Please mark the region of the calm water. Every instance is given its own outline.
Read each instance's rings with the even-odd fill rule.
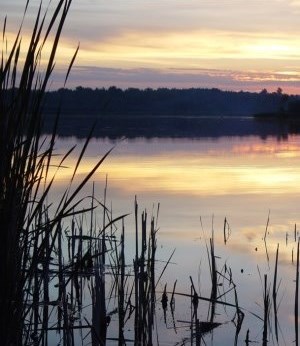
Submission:
[[[245,316],[237,344],[245,344],[246,330],[250,328],[250,339],[261,344],[263,323],[257,316],[263,318],[263,285],[261,277],[266,273],[272,290],[276,246],[280,243],[279,254],[278,280],[280,286],[278,291],[279,345],[291,345],[295,339],[294,326],[294,302],[296,267],[292,260],[292,254],[296,259],[295,225],[300,224],[300,136],[292,136],[280,141],[273,137],[262,139],[257,136],[241,137],[221,137],[217,139],[147,139],[140,138],[129,140],[112,141],[104,139],[93,139],[78,172],[77,178],[84,176],[104,153],[114,145],[114,149],[94,177],[97,196],[102,200],[106,174],[108,178],[108,188],[107,199],[112,205],[114,216],[133,212],[133,202],[136,194],[141,210],[146,208],[150,216],[154,206],[160,203],[157,258],[165,262],[175,247],[176,250],[171,263],[162,278],[159,290],[167,283],[170,291],[177,278],[177,292],[190,293],[190,275],[202,297],[210,297],[209,265],[205,246],[214,231],[218,271],[224,270],[224,265],[232,270],[232,277],[237,287],[239,305],[244,308]],[[174,316],[175,330],[171,312],[167,310],[166,321],[158,314],[158,322],[164,330],[159,337],[160,343],[173,345],[189,335],[189,329],[186,323],[190,318],[190,302],[178,297]],[[233,345],[235,332],[234,319],[234,309],[221,307],[217,309],[216,322],[224,323],[204,338],[207,345]],[[67,162],[71,169],[64,169],[58,174],[55,195],[60,196],[71,176],[76,154]],[[134,217],[132,213],[125,220],[128,262],[132,263],[134,223]],[[57,153],[63,153],[74,144],[82,146],[84,141],[73,138],[59,138],[57,142]],[[199,302],[199,320],[207,320],[208,304]],[[270,345],[276,344],[272,311],[270,320],[272,331],[268,338]],[[231,229],[225,246],[223,233],[225,216]],[[269,215],[269,220],[266,245],[263,240]],[[227,300],[234,303],[234,296],[229,292]],[[226,285],[219,287],[221,293]],[[89,185],[88,194],[93,189]],[[158,276],[161,269],[158,265]]]

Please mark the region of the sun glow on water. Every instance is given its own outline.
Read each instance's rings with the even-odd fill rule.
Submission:
[[[108,166],[100,167],[99,171],[96,176],[102,177],[108,169],[110,185],[127,193],[152,192],[164,191],[165,193],[187,195],[191,194],[196,196],[211,195],[215,196],[222,195],[256,194],[265,193],[271,194],[300,193],[300,149],[298,143],[281,143],[270,140],[266,143],[242,143],[237,146],[234,142],[230,148],[222,148],[217,151],[210,148],[206,151],[200,148],[199,154],[196,150],[183,151],[181,147],[171,152],[158,152],[145,156],[141,154],[137,156],[129,154],[116,157],[108,158],[109,162]],[[84,160],[77,172],[78,177],[87,174],[97,162],[97,158],[92,156]],[[57,174],[57,180],[68,181],[73,173],[72,168],[62,168]],[[72,160],[67,164],[71,167],[76,163]]]
[[[174,282],[174,278],[178,279],[177,290],[184,292],[190,287],[189,276],[205,278],[209,275],[205,243],[209,244],[213,229],[216,258],[218,270],[224,270],[224,263],[232,270],[233,280],[238,287],[239,303],[244,308],[260,316],[262,310],[256,303],[261,301],[261,285],[258,269],[262,275],[267,272],[269,281],[273,272],[275,250],[280,243],[278,281],[282,280],[278,295],[284,293],[287,297],[294,296],[294,260],[299,220],[300,170],[299,156],[300,148],[300,139],[296,136],[290,136],[288,140],[280,141],[275,138],[241,137],[210,139],[146,139],[125,140],[119,143],[94,176],[97,200],[101,200],[102,195],[97,186],[103,187],[107,173],[108,175],[107,206],[111,199],[114,217],[132,212],[125,220],[126,238],[131,247],[134,242],[134,225],[133,201],[136,194],[142,209],[146,204],[149,217],[154,211],[153,203],[160,202],[158,241],[158,258],[163,259],[176,248],[172,263],[164,275],[164,282]],[[75,180],[79,180],[88,173],[100,158],[99,147],[104,153],[114,144],[106,140],[93,139],[90,143],[91,149],[79,167]],[[57,176],[60,187],[64,187],[71,177],[75,161],[72,157],[61,175]],[[290,325],[287,318],[293,309],[293,302],[288,297],[285,302],[284,307],[280,307],[281,321],[285,327]],[[205,280],[200,280],[202,296],[209,296],[210,284]],[[64,152],[64,148],[72,146],[76,140],[59,140],[60,152]],[[225,216],[231,230],[226,245],[224,243],[224,222]],[[214,338],[216,344],[225,338],[216,331]],[[255,319],[251,327],[253,331],[261,323]],[[262,241],[266,234],[266,242]],[[229,340],[226,345],[233,344]],[[230,328],[226,325],[226,332]]]

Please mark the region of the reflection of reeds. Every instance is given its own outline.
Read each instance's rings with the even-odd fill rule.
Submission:
[[[211,297],[210,295],[211,303],[211,307],[210,322],[213,322],[215,314],[215,302],[217,298],[217,271],[215,254],[214,249],[214,240],[212,237],[210,240],[210,249],[211,269]]]
[[[250,341],[249,336],[249,329],[247,329],[245,343],[246,346],[249,346]]]
[[[83,180],[71,191],[77,171],[92,135],[92,130],[86,141],[76,163],[71,181],[52,217],[50,207],[46,202],[50,190],[55,180],[48,177],[53,154],[57,122],[47,145],[41,141],[42,107],[44,94],[55,63],[55,57],[62,29],[72,0],[60,0],[50,19],[48,27],[45,27],[47,12],[42,13],[42,6],[39,8],[30,43],[24,63],[20,71],[21,30],[17,35],[10,52],[2,51],[0,69],[0,220],[1,227],[0,258],[0,340],[3,345],[48,345],[51,336],[56,332],[64,345],[75,345],[78,329],[81,340],[87,338],[92,345],[105,345],[111,316],[117,313],[118,335],[114,339],[120,346],[126,343],[124,332],[125,325],[134,312],[134,345],[152,345],[155,313],[156,288],[174,253],[170,256],[157,281],[155,276],[157,239],[154,217],[150,220],[150,233],[147,228],[149,220],[146,211],[142,212],[140,229],[137,201],[135,199],[136,243],[134,266],[134,282],[130,282],[130,274],[126,273],[124,216],[113,219],[106,205],[106,187],[104,194],[104,202],[99,204],[103,209],[102,229],[98,230],[94,217],[95,201],[94,186],[90,206],[84,210],[79,209],[78,195],[109,153],[99,160]],[[244,316],[238,302],[236,287],[229,267],[229,278],[219,272],[217,268],[213,234],[208,247],[211,291],[208,298],[198,295],[191,277],[191,294],[180,294],[191,301],[191,341],[200,345],[204,335],[221,324],[216,322],[216,305],[234,308],[236,324],[235,344],[237,344]],[[270,292],[265,274],[264,279],[264,310],[263,345],[267,344],[270,303]],[[42,50],[55,26],[54,39],[44,75],[38,72]],[[295,339],[298,346],[299,243],[298,239],[297,256],[295,305]],[[273,288],[273,297],[276,339],[278,343],[277,296],[278,245],[276,255]],[[210,315],[207,321],[199,321],[198,306],[200,300],[210,304]],[[165,283],[162,299],[165,321],[167,325],[168,291]],[[218,297],[218,280],[221,276],[231,287]],[[112,225],[122,220],[122,230],[119,244],[112,230]],[[174,310],[176,291],[176,280],[173,287],[170,303],[175,332]],[[223,232],[225,246],[232,231],[225,217]],[[106,298],[113,299],[117,295],[117,307],[108,312]],[[90,212],[91,220],[90,227],[84,227],[82,211]],[[112,275],[110,279],[112,288],[109,295],[106,289],[107,271],[109,267]],[[234,303],[220,300],[234,290]],[[266,243],[270,214],[269,212],[264,238],[267,258],[269,262]],[[6,18],[3,33],[3,48],[6,40]],[[66,75],[67,79],[78,49],[72,59]],[[90,319],[83,317],[85,309],[90,309]],[[60,160],[59,169],[73,149]],[[70,229],[64,225],[64,221],[70,220]],[[245,342],[250,343],[248,330]],[[296,242],[296,224],[293,234]],[[130,301],[134,295],[134,304]]]
[[[152,216],[150,224],[150,231],[148,236],[147,233],[147,214],[145,210],[142,214],[141,221],[141,245],[138,241],[139,238],[138,216],[138,206],[136,198],[135,200],[136,239],[136,252],[134,264],[135,296],[135,345],[152,345],[152,331],[154,326],[155,304],[155,289],[161,277],[162,272],[156,283],[155,279],[156,243],[157,242],[156,237],[155,218]]]
[[[267,221],[265,229],[264,238],[263,237],[265,249],[266,255],[268,266],[270,268],[269,264],[270,260],[269,262],[269,256],[267,242],[267,236],[269,232],[268,233],[268,228],[270,220],[270,209],[269,211]]]
[[[40,5],[31,35],[31,39],[24,62],[20,64],[21,40],[21,27],[17,35],[10,52],[2,50],[0,69],[0,206],[1,239],[0,246],[0,273],[1,277],[0,294],[0,340],[3,345],[39,344],[48,345],[50,331],[55,330],[62,334],[62,340],[65,345],[74,345],[74,331],[80,327],[75,325],[76,313],[81,313],[85,280],[89,278],[92,270],[95,277],[95,284],[91,286],[94,314],[93,319],[100,318],[100,323],[93,321],[93,343],[105,342],[105,329],[98,327],[106,325],[105,304],[105,295],[103,283],[103,269],[99,256],[101,249],[97,244],[92,250],[92,234],[85,236],[81,221],[73,219],[67,250],[69,257],[69,263],[65,264],[66,256],[64,248],[64,232],[63,221],[83,212],[79,207],[81,201],[77,196],[101,164],[107,155],[100,159],[83,180],[73,189],[73,181],[91,137],[92,130],[86,141],[76,163],[70,185],[63,194],[56,210],[50,211],[50,206],[46,202],[55,178],[49,176],[55,142],[57,119],[51,137],[45,140],[41,139],[42,109],[44,94],[55,64],[55,58],[61,34],[72,0],[59,0],[51,15]],[[50,52],[44,74],[38,70],[41,63],[41,54],[46,43],[50,45]],[[59,170],[74,148],[72,148],[62,158],[56,169]],[[2,36],[3,42],[2,47],[6,47],[6,18]],[[66,82],[78,50],[77,48],[66,74]],[[85,211],[91,210],[92,221],[94,205],[92,197],[92,206]],[[56,321],[50,324],[50,318],[56,315]],[[25,18],[29,2],[27,2],[24,14]],[[84,249],[85,239],[89,245]],[[79,328],[90,328],[90,324]],[[53,35],[52,43],[48,38]],[[91,221],[91,233],[94,225]]]
[[[229,238],[231,234],[231,230],[227,219],[225,216],[224,223],[223,232],[224,244],[226,245]]]
[[[267,276],[265,273],[264,278],[264,291],[263,296],[264,310],[263,329],[263,346],[266,346],[268,342],[268,324],[269,320],[270,304],[270,293],[267,281]]]
[[[190,294],[175,292],[173,288],[172,296],[177,295],[180,297],[185,297],[190,300],[190,306],[191,316],[190,321],[178,321],[182,323],[188,323],[190,327],[190,337],[185,339],[184,342],[189,340],[191,345],[195,342],[196,345],[200,345],[202,340],[204,341],[204,337],[208,334],[212,334],[216,328],[220,326],[222,323],[213,321],[219,314],[216,313],[216,306],[223,307],[227,315],[227,307],[232,308],[235,312],[232,321],[236,327],[235,339],[234,344],[238,345],[238,338],[244,319],[244,313],[239,305],[236,287],[232,279],[232,274],[231,269],[224,265],[224,269],[220,273],[217,269],[215,261],[216,259],[214,241],[213,236],[210,240],[210,247],[206,246],[210,272],[210,278],[209,283],[211,284],[210,297],[205,297],[197,293],[192,277],[190,277],[191,286],[190,289]],[[200,301],[208,303],[208,315],[206,321],[199,321],[198,306]],[[231,291],[234,292],[234,304],[227,301]],[[223,287],[223,292],[219,292],[219,287]],[[219,283],[222,279],[223,282]]]
[[[243,322],[245,314],[244,313],[239,306],[238,299],[237,291],[236,289],[236,285],[234,285],[234,292],[236,307],[236,320],[237,320],[236,324],[235,341],[234,345],[236,346],[238,343],[238,339],[239,335]]]
[[[120,278],[118,288],[119,291],[118,295],[119,299],[118,304],[119,326],[119,344],[120,346],[124,344],[124,335],[125,313],[125,264],[126,266],[125,259],[125,232],[124,221],[122,224],[122,230],[120,246],[119,264],[120,272]]]

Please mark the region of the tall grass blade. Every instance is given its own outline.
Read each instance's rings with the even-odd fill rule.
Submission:
[[[295,325],[295,342],[297,346],[299,345],[298,320],[298,315],[299,297],[299,240],[298,238],[297,248],[297,252],[296,271],[296,280],[295,299],[294,313]]]

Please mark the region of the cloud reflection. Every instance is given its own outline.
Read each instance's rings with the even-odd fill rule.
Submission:
[[[107,170],[109,174],[110,184],[121,191],[134,193],[155,192],[163,191],[169,194],[184,195],[207,196],[253,194],[260,194],[264,193],[275,194],[300,193],[300,167],[299,163],[300,147],[297,138],[290,142],[278,142],[272,138],[264,143],[255,141],[242,141],[238,144],[230,141],[223,147],[218,144],[215,148],[207,147],[199,147],[196,143],[185,151],[178,143],[178,150],[175,145],[171,152],[165,147],[163,151],[151,152],[147,149],[147,155],[143,155],[143,145],[131,144],[139,147],[139,152],[133,155],[129,152],[117,154],[109,158],[108,166],[99,170],[103,172]],[[79,169],[78,174],[82,175],[88,173],[97,160],[97,156],[91,156],[86,158]],[[72,169],[65,169],[58,173],[58,179],[66,180],[72,175]],[[76,164],[71,159],[70,166]],[[125,147],[129,145],[124,143],[120,146]]]

